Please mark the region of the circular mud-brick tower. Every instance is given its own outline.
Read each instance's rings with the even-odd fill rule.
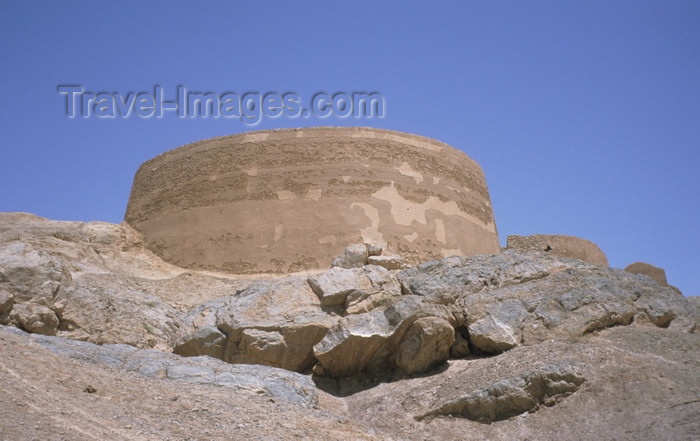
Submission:
[[[238,273],[285,273],[330,267],[332,260],[351,243],[382,243],[386,254],[399,254],[409,264],[456,255],[498,253],[500,249],[494,217],[483,172],[478,164],[461,151],[432,139],[393,131],[367,128],[327,128],[323,127],[252,132],[200,141],[164,153],[144,163],[136,173],[126,213],[125,220],[143,234],[147,247],[168,262],[184,267]]]

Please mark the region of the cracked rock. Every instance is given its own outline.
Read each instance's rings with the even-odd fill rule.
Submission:
[[[429,417],[451,415],[485,423],[502,420],[527,412],[536,411],[540,405],[552,405],[567,396],[577,391],[586,380],[582,372],[582,367],[571,362],[566,361],[556,364],[549,364],[537,367],[518,376],[505,379],[457,398],[444,403],[435,405],[433,409],[416,418],[420,420]]]

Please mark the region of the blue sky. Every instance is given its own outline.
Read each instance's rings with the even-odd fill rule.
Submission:
[[[201,139],[259,129],[326,125],[343,126],[364,125],[408,132],[438,139],[464,151],[482,165],[487,177],[502,245],[510,234],[563,233],[590,239],[601,247],[615,268],[640,260],[665,268],[669,280],[687,295],[700,295],[700,234],[697,223],[700,212],[700,2],[694,1],[387,2],[381,1],[335,2],[321,1],[283,2],[68,2],[6,1],[0,3],[0,130],[0,211],[23,211],[58,220],[122,221],[133,176],[140,163],[167,150]],[[253,128],[235,119],[197,118],[66,118],[64,97],[56,89],[61,84],[80,84],[86,91],[128,92],[152,91],[157,84],[173,97],[178,84],[199,92],[297,92],[304,100],[318,92],[378,91],[387,103],[383,119],[325,118],[265,118]]]

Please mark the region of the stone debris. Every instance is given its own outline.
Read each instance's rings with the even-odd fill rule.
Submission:
[[[372,265],[377,265],[385,268],[389,270],[398,270],[406,268],[402,258],[397,255],[393,255],[389,256],[369,256],[368,263]]]
[[[398,273],[403,293],[423,296],[433,302],[447,305],[465,314],[470,346],[486,353],[499,353],[521,344],[532,344],[552,338],[575,338],[606,327],[647,322],[660,327],[679,327],[691,332],[697,329],[698,317],[696,308],[674,289],[660,287],[652,279],[640,278],[621,270],[539,253],[525,253],[508,250],[500,254],[489,256],[455,257],[426,263]]]
[[[341,255],[334,259],[331,266],[333,267],[348,268],[355,268],[363,266],[367,264],[369,255],[367,245],[363,244],[355,244],[347,247]]]

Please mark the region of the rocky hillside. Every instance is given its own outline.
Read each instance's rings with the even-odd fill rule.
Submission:
[[[412,440],[435,439],[700,439],[700,349],[698,303],[647,276],[543,252],[509,249],[499,254],[448,258],[406,268],[399,256],[384,256],[378,244],[350,246],[330,270],[275,276],[243,276],[183,269],[163,261],[144,248],[141,236],[125,224],[58,222],[19,213],[0,214],[0,382],[5,397],[0,404],[0,439],[403,439]]]

